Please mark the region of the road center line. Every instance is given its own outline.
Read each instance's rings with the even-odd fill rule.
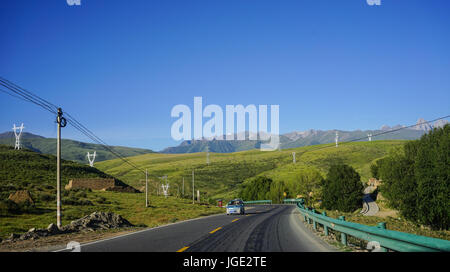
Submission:
[[[240,219],[235,219],[233,220],[231,221],[233,222],[235,222]]]
[[[222,229],[222,227],[218,227],[220,228],[217,228],[210,232],[210,234],[212,234],[221,229]]]
[[[187,247],[184,247],[176,251],[177,252],[182,252],[189,248],[190,247],[185,246]]]

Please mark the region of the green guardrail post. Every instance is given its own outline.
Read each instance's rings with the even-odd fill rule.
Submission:
[[[327,226],[325,225],[323,225],[324,229],[324,233],[327,237],[329,235],[329,231]],[[327,216],[326,212],[324,210],[322,213],[323,216]]]
[[[346,246],[347,244],[347,235],[345,233],[341,232],[341,243]],[[339,220],[345,221],[345,216],[339,216]]]
[[[313,218],[313,229],[316,230],[317,230],[317,223]],[[315,209],[312,209],[312,211],[315,215]]]
[[[378,223],[377,227],[382,229],[386,229],[386,224],[385,222],[381,222],[379,223]],[[381,252],[387,252],[387,249],[385,247],[381,247],[380,253]]]

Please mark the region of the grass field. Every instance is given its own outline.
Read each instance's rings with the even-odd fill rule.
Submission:
[[[51,155],[44,155],[28,150],[15,150],[10,147],[0,145],[0,237],[4,238],[11,233],[22,233],[27,231],[31,228],[45,228],[51,223],[56,223],[56,158]],[[83,217],[95,211],[110,211],[120,214],[135,225],[155,226],[176,221],[222,212],[222,209],[209,205],[192,204],[191,200],[172,197],[150,196],[150,207],[145,208],[145,195],[141,193],[128,193],[82,190],[73,190],[69,191],[62,189],[62,223],[66,224],[73,220]],[[95,168],[69,161],[62,161],[62,182],[63,188],[70,178],[110,178],[111,176]],[[7,201],[9,195],[18,190],[28,190],[33,198],[34,206],[11,206],[11,202]]]
[[[135,225],[142,227],[152,227],[198,217],[224,212],[222,208],[204,204],[192,204],[192,200],[173,197],[164,198],[163,196],[150,196],[149,201],[149,207],[145,207],[145,194],[122,193],[99,191],[87,192],[86,198],[95,205],[63,205],[62,216],[62,225],[68,224],[71,221],[82,217],[96,211],[113,212],[121,215]],[[11,233],[22,233],[27,231],[31,228],[45,228],[51,223],[56,223],[56,204],[53,202],[37,202],[35,212],[0,217],[0,237],[5,238]]]
[[[354,167],[360,174],[363,181],[370,179],[370,165],[373,161],[386,155],[391,149],[402,145],[406,141],[396,140],[385,140],[387,141],[356,142],[342,145],[337,148],[333,145],[328,148],[321,148],[329,145],[310,146],[270,152],[264,152],[257,150],[245,151],[233,153],[210,153],[210,164],[206,164],[206,153],[176,154],[148,154],[127,158],[133,163],[143,169],[148,169],[153,184],[160,182],[159,176],[167,175],[172,188],[181,188],[183,177],[185,181],[185,194],[191,194],[192,170],[195,169],[195,187],[203,193],[203,197],[213,199],[222,198],[229,199],[237,196],[241,184],[250,178],[260,175],[265,175],[277,180],[282,180],[288,182],[294,179],[297,173],[305,166],[313,166],[319,169],[324,176],[330,165],[337,162],[344,162]],[[144,174],[117,159],[98,163],[96,167],[104,172],[119,178],[125,182],[137,188],[144,185]],[[292,164],[292,152],[296,152],[296,164]]]

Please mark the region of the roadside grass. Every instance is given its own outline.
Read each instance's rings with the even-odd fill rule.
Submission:
[[[149,207],[145,208],[145,194],[139,193],[135,194],[131,193],[125,193],[101,191],[94,191],[90,192],[86,192],[86,199],[92,202],[95,205],[62,205],[62,225],[68,224],[73,220],[80,218],[96,211],[111,212],[119,214],[136,226],[141,227],[152,227],[198,217],[210,215],[224,212],[224,210],[215,206],[206,204],[192,204],[192,200],[179,198],[171,196],[168,197],[149,195]],[[36,205],[36,212],[32,214],[28,213],[4,216],[0,217],[0,237],[5,238],[12,233],[22,233],[27,231],[31,228],[45,228],[51,223],[56,223],[56,203],[52,202],[38,202]]]

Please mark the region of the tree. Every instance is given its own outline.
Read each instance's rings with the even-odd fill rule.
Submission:
[[[284,198],[284,192],[286,192],[286,187],[284,182],[282,181],[276,181],[272,183],[270,188],[270,192],[269,196],[273,203],[281,203]]]
[[[272,182],[272,179],[263,176],[259,176],[249,182],[241,191],[239,195],[242,199],[247,201],[252,200],[265,200],[269,198],[269,194]]]
[[[450,125],[446,124],[443,128],[435,129],[423,136],[418,142],[408,143],[405,147],[412,150],[415,155],[414,168],[414,172],[417,182],[417,209],[417,221],[422,224],[428,225],[436,229],[448,229],[450,225],[450,137]],[[405,153],[409,152],[405,150]]]
[[[421,224],[428,225],[435,229],[448,229],[450,226],[450,181],[449,177],[450,173],[450,125],[447,124],[442,128],[435,129],[424,135],[418,140],[409,142],[403,146],[403,152],[393,153],[377,162],[377,173],[383,181],[381,191],[392,207],[398,209],[401,214],[406,218],[410,220]]]
[[[301,171],[297,178],[295,182],[295,188],[297,189],[296,193],[302,195],[306,200],[307,205],[312,205],[314,201],[321,198],[321,186],[323,183],[323,178],[319,171],[314,168],[308,168]]]
[[[333,210],[337,210],[345,212],[351,212],[361,207],[363,194],[363,186],[360,180],[360,175],[350,166],[343,164],[338,164],[330,167],[329,171],[326,178],[323,183],[323,193],[322,204],[325,209]]]

